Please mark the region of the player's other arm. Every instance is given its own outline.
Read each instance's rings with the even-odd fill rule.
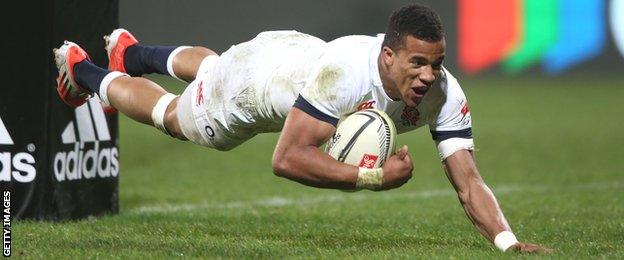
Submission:
[[[331,137],[335,131],[335,127],[331,124],[314,117],[294,106],[288,116],[274,152],[272,166],[276,175],[310,186],[321,188],[346,189],[355,189],[359,171],[358,167],[339,162],[318,148],[321,145]],[[381,189],[389,189],[401,186],[411,177],[412,164],[406,148],[391,157],[383,166],[383,175]]]
[[[489,187],[485,184],[478,171],[473,153],[474,145],[472,136],[471,117],[466,98],[458,82],[449,72],[445,71],[447,83],[446,94],[446,102],[442,107],[435,123],[430,126],[433,138],[437,144],[438,151],[443,162],[443,167],[449,180],[457,192],[459,200],[466,214],[480,233],[496,245],[500,250],[515,250],[523,252],[542,252],[548,250],[540,246],[518,242],[502,212],[496,199]]]
[[[488,186],[485,184],[478,171],[475,162],[473,152],[469,150],[462,149],[445,158],[443,162],[443,167],[450,181],[457,192],[460,202],[469,218],[480,233],[496,245],[500,250],[512,250],[522,252],[548,252],[552,250],[537,245],[519,242],[516,240],[507,221],[504,216],[494,195]]]

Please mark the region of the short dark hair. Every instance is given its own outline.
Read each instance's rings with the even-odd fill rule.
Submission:
[[[407,35],[410,35],[418,39],[430,42],[437,42],[443,39],[444,35],[444,30],[440,18],[433,10],[426,6],[417,4],[414,4],[405,6],[393,12],[389,19],[387,26],[383,43],[383,46],[387,46],[395,51],[401,49]]]

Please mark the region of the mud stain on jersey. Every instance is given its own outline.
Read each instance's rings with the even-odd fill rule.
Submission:
[[[278,91],[289,92],[293,91],[294,85],[294,84],[290,77],[288,77],[280,75],[275,75],[271,80],[268,85],[269,85],[269,89],[274,89]]]
[[[246,113],[248,118],[253,118],[257,114],[256,109],[255,98],[256,98],[254,85],[250,84],[247,84],[242,91],[233,97],[236,106]]]
[[[271,32],[267,32],[261,33],[262,37],[270,38],[272,40],[280,41],[287,44],[292,44],[297,45],[301,39],[308,38],[310,38],[310,36],[299,32],[293,31],[275,31]]]
[[[232,59],[236,62],[243,62],[247,60],[253,52],[251,46],[250,47],[248,43],[243,43],[233,47],[231,54]]]
[[[326,65],[320,72],[318,76],[315,81],[317,89],[318,98],[324,100],[330,101],[335,100],[337,96],[337,92],[339,91],[337,83],[342,76],[344,72],[339,66],[333,65]]]
[[[218,84],[212,87],[212,90],[210,94],[211,102],[211,103],[220,102],[223,100],[223,94],[222,85],[223,84],[219,83]]]
[[[290,75],[275,75],[271,80],[268,85],[270,90],[280,92],[280,95],[284,95],[287,93],[291,93],[298,94],[305,84],[305,74],[301,72],[297,71],[293,71]]]

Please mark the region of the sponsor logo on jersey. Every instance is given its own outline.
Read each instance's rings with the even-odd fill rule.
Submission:
[[[196,99],[196,104],[197,106],[202,105],[204,101],[203,92],[203,81],[200,81],[198,85]]]
[[[403,110],[401,116],[401,123],[406,126],[409,125],[416,125],[417,122],[420,118],[420,113],[416,108],[408,107],[406,106]]]
[[[0,182],[10,182],[13,180],[22,183],[28,183],[33,181],[36,176],[35,159],[32,154],[25,152],[20,152],[13,154],[10,152],[0,152]],[[1,118],[0,119],[0,145],[13,145],[14,143],[6,127]]]
[[[372,169],[377,161],[378,159],[378,155],[364,154],[359,164],[359,167],[367,168]]]
[[[460,112],[462,116],[460,120],[461,121],[461,125],[464,126],[469,125],[471,120],[470,111],[466,100],[464,99],[463,98],[460,102],[461,105]]]
[[[374,105],[376,101],[372,100],[367,101],[363,102],[357,106],[357,109],[358,111],[371,108],[374,108]]]
[[[75,109],[75,121],[68,123],[61,135],[62,143],[71,148],[69,150],[57,152],[54,157],[52,166],[56,180],[60,182],[85,179],[117,177],[119,171],[118,150],[111,140],[108,125],[101,105],[98,98],[92,98],[85,104]]]
[[[464,117],[470,112],[467,102],[464,100],[462,100],[461,103],[461,107],[460,112],[463,116]]]

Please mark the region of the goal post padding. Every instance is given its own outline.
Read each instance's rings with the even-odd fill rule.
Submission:
[[[118,213],[119,146],[117,112],[103,109],[98,100],[94,99],[77,109],[68,108],[57,96],[55,79],[57,75],[52,49],[61,45],[65,39],[73,41],[85,48],[93,62],[102,67],[106,67],[107,59],[102,36],[109,33],[118,26],[118,1],[100,0],[96,1],[62,0],[47,1],[13,1],[5,36],[6,51],[2,72],[3,84],[0,102],[0,181],[3,190],[11,191],[11,217],[18,219],[34,219],[57,220],[74,219]]]

